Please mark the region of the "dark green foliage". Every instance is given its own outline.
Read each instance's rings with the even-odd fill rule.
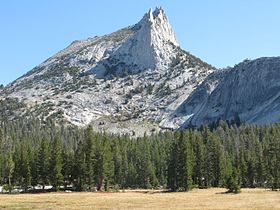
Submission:
[[[74,154],[73,150],[65,151],[64,149],[62,152],[62,168],[61,172],[63,176],[64,186],[64,188],[66,188],[73,183],[74,179],[73,174],[74,176],[74,162],[75,164]]]
[[[80,141],[78,144],[76,151],[75,149],[74,160],[74,164],[73,168],[74,168],[72,175],[74,179],[73,180],[74,185],[76,186],[76,190],[78,191],[82,191],[83,187],[85,183],[84,181],[85,179],[85,166],[86,168],[85,161],[85,155],[83,145],[84,144]]]
[[[19,159],[16,162],[16,168],[15,173],[16,171],[18,176],[17,178],[19,181],[19,183],[24,189],[26,191],[29,185],[30,187],[31,183],[31,178],[30,155],[30,151],[25,145],[21,144],[20,147],[19,155]]]
[[[62,144],[61,139],[57,136],[56,136],[53,143],[52,148],[50,162],[50,177],[51,183],[55,191],[59,190],[60,186],[63,182],[62,167]]]
[[[110,146],[107,139],[105,139],[101,142],[102,141],[97,142],[94,157],[94,169],[95,181],[95,185],[98,191],[105,189],[107,192],[108,190],[113,177],[114,171],[114,164]]]
[[[242,124],[238,127],[221,121],[211,130],[205,125],[199,130],[187,130],[179,132],[165,132],[139,138],[131,138],[126,135],[116,135],[94,132],[92,126],[85,129],[69,126],[57,126],[51,121],[41,122],[36,119],[7,121],[3,113],[0,123],[0,185],[4,185],[8,191],[12,192],[14,185],[26,191],[30,190],[30,187],[52,185],[54,190],[61,190],[68,189],[80,191],[89,190],[106,190],[129,188],[165,188],[175,191],[187,191],[195,187],[203,188],[208,187],[227,187],[230,192],[236,193],[240,191],[240,187],[268,187],[275,191],[280,189],[280,124],[275,124],[268,126],[255,126]]]
[[[206,165],[205,164],[206,148],[204,144],[203,143],[202,138],[200,135],[194,134],[191,139],[191,141],[193,152],[193,169],[192,178],[195,185],[201,188],[202,188],[206,187],[205,178]]]
[[[240,184],[238,172],[236,168],[233,168],[232,175],[231,173],[227,180],[226,186],[228,190],[229,193],[234,193],[236,194],[240,192]]]
[[[152,165],[151,149],[149,143],[146,136],[141,140],[143,141],[138,141],[134,150],[134,161],[135,167],[137,174],[136,176],[136,180],[138,187],[143,188],[149,188],[157,186],[157,179],[155,175],[155,169],[153,163]]]
[[[221,146],[218,137],[211,134],[206,137],[205,142],[206,140],[206,155],[205,159],[206,177],[205,176],[206,181],[206,185],[209,186],[219,187],[221,183],[221,174],[222,170],[221,165],[222,155]]]
[[[49,183],[49,170],[50,158],[49,145],[46,139],[43,139],[41,142],[40,148],[38,154],[37,164],[38,170],[38,183],[42,185],[44,190],[45,186]]]
[[[94,178],[93,176],[94,160],[94,153],[93,155],[94,149],[94,136],[93,132],[92,127],[89,126],[86,130],[84,150],[85,150],[85,166],[84,171],[86,184],[88,185],[89,189],[91,189]]]
[[[183,132],[180,132],[179,137],[176,136],[173,143],[171,147],[171,154],[168,169],[168,184],[169,188],[173,191],[187,191],[191,189],[192,188],[192,184],[193,158],[192,147],[191,149],[190,139],[185,136],[189,134],[188,132],[184,134]]]
[[[12,180],[12,176],[14,171],[15,165],[14,161],[13,160],[11,152],[10,154],[9,152],[6,156],[5,163],[6,163],[4,167],[5,167],[6,176],[8,180],[8,188],[10,194],[11,192],[13,187]]]

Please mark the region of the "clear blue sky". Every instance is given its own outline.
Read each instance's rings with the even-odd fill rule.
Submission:
[[[246,58],[255,58],[265,56],[280,56],[280,29],[279,25],[280,17],[280,0],[274,0],[148,0],[48,0],[44,1],[36,0],[6,0],[1,2],[0,7],[0,84],[7,84],[33,68],[58,51],[62,49],[75,40],[106,34],[135,23],[140,20],[146,11],[157,6],[161,6],[165,9],[181,47],[216,67],[232,66]]]

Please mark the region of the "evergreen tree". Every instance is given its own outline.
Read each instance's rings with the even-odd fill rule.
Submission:
[[[106,141],[104,142],[103,159],[103,177],[102,177],[104,181],[104,185],[105,191],[108,191],[111,184],[112,180],[114,176],[114,165],[113,158],[110,146],[108,142]]]
[[[87,130],[86,128],[85,144],[85,148],[84,146],[85,152],[85,167],[84,169],[85,181],[88,186],[88,187],[91,191],[92,183],[93,185],[94,175],[93,173],[94,169],[94,158],[93,160],[94,154],[94,134],[91,126],[88,126]]]
[[[236,168],[235,169],[234,167],[232,172],[228,178],[227,182],[227,186],[228,192],[233,193],[239,193],[240,191],[240,187],[239,176],[238,172]]]
[[[192,145],[194,157],[193,170],[193,178],[194,184],[198,185],[200,187],[205,187],[204,178],[205,180],[205,162],[204,164],[205,158],[205,147],[203,143],[202,139],[199,135],[195,135],[195,136],[192,140]]]
[[[34,152],[29,151],[30,159],[30,165],[31,181],[31,185],[32,185],[34,189],[35,187],[39,182],[39,168],[38,164],[39,162],[38,157],[39,159],[38,151],[36,150],[32,151]]]
[[[96,146],[94,154],[94,165],[95,183],[98,191],[105,189],[107,192],[114,176],[114,164],[113,157],[109,143],[107,138],[106,137],[103,139],[98,138],[98,142],[96,142]]]
[[[30,150],[25,148],[22,144],[21,149],[21,155],[20,153],[22,163],[21,168],[21,175],[22,179],[21,180],[21,184],[23,187],[26,192],[28,187],[29,186],[31,185],[31,172],[30,163],[30,159],[29,154],[30,156]]]
[[[280,149],[279,142],[277,142],[277,139],[279,138],[276,138],[273,130],[272,131],[271,138],[268,139],[267,146],[266,154],[267,156],[266,162],[266,166],[268,170],[268,182],[272,190],[276,190],[280,188],[280,156],[279,151]]]
[[[62,167],[62,146],[61,139],[57,136],[56,136],[53,143],[51,154],[50,164],[50,168],[51,176],[50,175],[51,183],[55,191],[59,190],[60,186],[63,182]]]
[[[65,148],[62,152],[62,173],[64,181],[64,188],[66,189],[68,184],[69,186],[72,182],[73,184],[73,176],[74,162],[74,155],[72,151],[66,151],[66,149]]]
[[[168,186],[173,190],[187,191],[191,189],[192,187],[192,162],[193,156],[189,139],[184,137],[184,133],[180,131],[179,137],[176,137],[172,145],[171,150],[171,155],[169,163],[168,172]]]
[[[192,162],[193,156],[189,139],[183,132],[181,132],[178,141],[178,161],[177,165],[178,169],[177,168],[178,174],[178,184],[179,190],[188,191],[192,188]]]
[[[127,167],[127,160],[126,151],[125,153],[121,152],[120,143],[116,140],[114,140],[113,147],[113,153],[114,171],[114,184],[122,188],[125,188],[126,184],[125,179],[126,179]]]
[[[45,189],[45,185],[47,185],[49,181],[49,159],[50,161],[49,147],[48,143],[46,139],[42,139],[39,152],[38,155],[38,160],[37,158],[38,164],[37,162],[38,168],[38,178],[39,182],[43,187],[43,189]]]
[[[15,167],[15,162],[14,164],[13,157],[11,151],[7,154],[6,159],[5,170],[7,175],[8,181],[8,189],[9,193],[11,193],[13,188],[12,178]]]
[[[205,169],[206,167],[206,182],[208,186],[218,187],[221,183],[221,164],[222,156],[221,145],[220,145],[218,137],[212,134],[208,136],[206,146],[206,155],[207,153],[205,164],[206,164]]]
[[[173,191],[177,190],[179,188],[178,183],[178,153],[179,151],[178,142],[175,138],[170,148],[168,164],[168,171],[167,180],[168,178],[167,184],[168,188],[170,188],[172,192]]]
[[[2,156],[4,156],[2,152],[1,145],[0,146],[0,185],[3,185],[3,181],[5,176],[4,175],[4,157]]]
[[[137,182],[140,188],[150,188],[155,186],[159,183],[158,182],[155,176],[155,169],[153,164],[151,160],[150,146],[146,136],[144,136],[142,140],[138,140],[136,149],[135,154],[136,165],[137,175]]]
[[[83,144],[81,141],[78,144],[77,148],[75,152],[74,159],[74,167],[73,174],[75,182],[74,185],[75,183],[76,190],[81,191],[83,188],[84,183],[85,185],[85,156]]]

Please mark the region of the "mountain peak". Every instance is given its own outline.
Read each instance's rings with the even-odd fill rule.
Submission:
[[[177,41],[173,30],[171,26],[163,8],[161,7],[156,7],[156,8],[153,12],[152,8],[148,11],[137,25],[147,25],[152,34],[153,33],[156,34],[164,40],[172,43],[176,46],[180,46],[179,45]]]
[[[179,46],[172,28],[162,8],[156,8],[155,11],[149,10],[139,22],[133,26],[134,31],[133,35],[129,37],[115,53],[116,57],[121,57],[126,63],[138,66],[140,70],[149,69],[167,69],[174,58],[171,56],[176,48]]]
[[[144,15],[144,19],[146,17],[152,22],[154,19],[159,17],[160,16],[166,15],[164,13],[164,11],[162,7],[156,7],[155,11],[154,12],[152,8],[148,9],[150,10]]]
[[[204,63],[194,56],[180,49],[171,26],[163,9],[159,7],[154,10],[149,10],[137,24],[123,28],[107,35],[76,41],[27,73],[0,92],[0,101],[2,96],[9,98],[15,98],[27,106],[18,112],[23,116],[37,116],[44,120],[51,119],[65,120],[75,125],[82,126],[92,123],[96,129],[125,133],[135,131],[136,135],[152,132],[160,129],[160,123],[181,104],[212,70],[212,67]],[[164,127],[168,128],[164,123]]]
[[[156,17],[162,16],[165,15],[165,12],[163,8],[161,7],[156,7],[155,11],[153,12],[153,16]]]

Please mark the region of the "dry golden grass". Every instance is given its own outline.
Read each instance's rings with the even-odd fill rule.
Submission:
[[[262,209],[266,209],[270,210],[275,209],[280,209],[280,192],[274,192],[262,189],[242,189],[242,194],[224,194],[225,189],[217,188],[210,189],[195,189],[190,192],[182,193],[167,193],[155,191],[130,191],[115,193],[54,193],[32,194],[4,195],[0,195],[0,209],[65,209],[69,210],[74,209],[150,209],[154,210],[159,209],[203,209],[207,210],[214,209],[236,209],[240,210],[245,209],[252,209],[257,210]]]

